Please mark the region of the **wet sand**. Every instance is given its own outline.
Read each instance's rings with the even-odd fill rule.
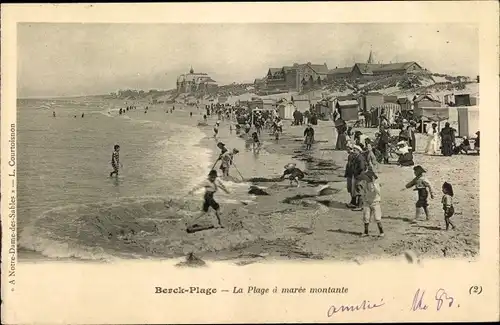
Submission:
[[[147,259],[183,258],[191,253],[204,260],[224,260],[241,265],[262,261],[283,260],[350,260],[359,262],[364,260],[399,256],[409,249],[424,258],[443,257],[476,257],[479,251],[479,157],[462,155],[450,157],[424,155],[425,138],[418,135],[415,162],[428,170],[428,177],[435,189],[435,199],[430,201],[431,221],[413,222],[416,192],[402,189],[413,177],[412,168],[393,165],[381,165],[378,173],[382,191],[382,207],[385,238],[378,238],[375,224],[371,225],[369,237],[360,237],[363,227],[362,212],[352,211],[344,206],[350,199],[343,176],[347,153],[333,150],[336,139],[331,121],[321,121],[314,127],[316,142],[308,153],[303,143],[304,126],[290,126],[290,121],[285,121],[284,131],[278,142],[264,130],[261,136],[263,155],[254,159],[248,152],[240,154],[235,160],[246,181],[253,185],[265,187],[269,196],[258,196],[254,202],[224,203],[221,199],[223,229],[211,229],[190,234],[186,233],[183,224],[174,225],[165,240],[151,242],[154,252],[143,255]],[[457,226],[457,230],[443,231],[444,223],[441,205],[441,183],[448,181],[454,185],[456,214],[452,220]],[[286,162],[296,162],[307,174],[300,187],[289,187],[289,180],[277,181]],[[201,201],[199,196],[188,198],[162,213],[161,218],[178,218],[180,209],[187,209],[182,213],[198,213]],[[227,121],[221,123],[221,133],[229,148],[244,146],[244,140],[230,133]],[[212,127],[215,121],[211,119],[206,126],[197,126],[208,135],[205,144],[213,148]],[[191,111],[196,112],[190,122],[196,125],[201,117],[201,112],[195,108],[183,108],[179,114],[184,115]],[[324,185],[330,185],[331,194],[319,196],[317,191]],[[34,261],[48,259],[35,252],[27,259]],[[216,217],[210,216],[198,221],[202,223],[213,223]],[[374,134],[377,129],[359,129],[369,136]],[[231,175],[236,179],[241,179],[233,168]],[[137,247],[137,254],[142,255],[143,247]],[[71,262],[76,259],[57,259]],[[164,204],[159,201],[154,204]]]
[[[301,161],[305,163],[307,175],[300,188],[290,187],[288,181],[276,182],[271,179],[254,179],[254,185],[267,187],[268,196],[259,196],[255,204],[248,207],[233,205],[224,207],[223,220],[229,225],[228,229],[215,231],[229,232],[228,237],[236,229],[246,229],[251,235],[239,244],[214,252],[196,252],[197,256],[209,259],[250,259],[249,263],[264,259],[291,259],[364,260],[399,256],[409,249],[421,257],[429,258],[442,257],[462,257],[473,258],[479,253],[479,156],[430,156],[423,154],[426,138],[417,134],[417,150],[414,161],[428,170],[428,177],[434,188],[435,198],[430,201],[431,221],[414,221],[416,192],[402,189],[413,177],[412,167],[400,167],[396,165],[380,165],[378,173],[382,191],[382,207],[385,238],[378,238],[376,224],[370,225],[370,237],[360,237],[363,227],[362,212],[352,211],[344,206],[349,199],[343,174],[347,153],[333,150],[335,139],[332,122],[320,121],[319,125],[314,127],[316,142],[311,151],[306,152],[303,142],[303,126],[290,126],[285,124],[284,132],[277,142],[264,132],[260,139],[265,141],[264,151],[289,156],[291,161]],[[458,229],[445,231],[441,200],[441,186],[444,181],[452,182],[456,196],[454,200],[456,213],[452,220]],[[331,195],[318,196],[318,190],[322,184],[328,184],[333,190]],[[366,134],[373,134],[376,129],[360,129]],[[283,165],[275,166],[280,174],[283,170]]]

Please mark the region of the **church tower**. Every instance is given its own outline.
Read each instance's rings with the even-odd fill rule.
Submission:
[[[189,74],[194,74],[194,70],[191,65],[191,68],[189,72],[191,73]]]
[[[374,62],[373,53],[371,49],[370,50],[369,57],[367,61],[368,64],[373,64]]]

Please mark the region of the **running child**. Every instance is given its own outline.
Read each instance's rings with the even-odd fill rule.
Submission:
[[[361,191],[363,200],[363,213],[364,231],[362,237],[368,236],[369,230],[369,223],[373,218],[376,222],[378,227],[379,233],[379,237],[384,237],[384,233],[381,221],[382,219],[382,215],[380,203],[381,199],[380,186],[377,181],[378,177],[376,175],[372,170],[368,170],[360,175],[360,180],[364,182],[363,186]]]
[[[219,227],[223,228],[225,227],[221,224],[220,213],[220,205],[215,201],[214,196],[219,188],[228,194],[230,193],[226,188],[217,178],[217,170],[211,170],[208,175],[208,179],[199,186],[189,192],[190,195],[195,191],[201,188],[205,188],[204,197],[204,201],[201,214],[197,219],[204,215],[208,212],[210,207],[215,210],[215,212]]]
[[[452,185],[450,183],[446,182],[442,185],[443,198],[442,196],[442,202],[444,213],[445,222],[446,226],[446,230],[448,230],[450,225],[452,226],[452,230],[456,228],[454,224],[450,221],[451,218],[454,214],[453,198],[454,194]]]
[[[113,170],[110,174],[110,178],[111,177],[114,175],[118,176],[120,166],[123,167],[119,160],[119,155],[120,147],[119,145],[115,145],[114,148],[114,150],[112,154],[112,158],[111,163]]]
[[[421,209],[423,209],[425,213],[427,222],[429,219],[428,203],[428,199],[429,193],[432,200],[434,197],[433,191],[429,182],[425,176],[426,170],[419,165],[418,165],[413,168],[415,177],[412,181],[405,185],[407,189],[414,187],[414,189],[418,194],[418,199],[416,203],[416,208],[415,221],[420,217]]]
[[[296,181],[297,187],[301,187],[299,181],[303,179],[305,175],[303,171],[296,167],[296,164],[292,163],[288,164],[284,166],[285,170],[283,174],[280,178],[280,180],[286,179],[284,178],[288,176],[289,181],[290,179],[290,185],[292,185]]]

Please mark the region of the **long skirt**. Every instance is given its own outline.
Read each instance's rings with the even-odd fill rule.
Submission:
[[[441,143],[441,151],[444,156],[449,156],[453,155],[453,144],[451,140],[443,140]]]
[[[338,134],[337,139],[336,146],[336,150],[346,150],[347,148],[347,139],[345,134]]]

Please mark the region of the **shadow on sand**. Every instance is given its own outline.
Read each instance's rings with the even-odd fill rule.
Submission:
[[[328,232],[332,232],[336,233],[347,234],[355,236],[361,236],[362,233],[360,232],[347,231],[342,229],[329,229]]]
[[[443,230],[439,227],[435,226],[427,226],[419,225],[417,227],[419,228],[423,228],[429,230],[438,231]]]
[[[313,233],[313,230],[309,228],[305,227],[293,226],[287,228],[296,231],[297,233],[306,234],[308,235]]]
[[[415,222],[414,220],[409,218],[403,217],[399,217],[385,216],[384,219],[393,220],[399,220],[410,223],[414,224]]]

